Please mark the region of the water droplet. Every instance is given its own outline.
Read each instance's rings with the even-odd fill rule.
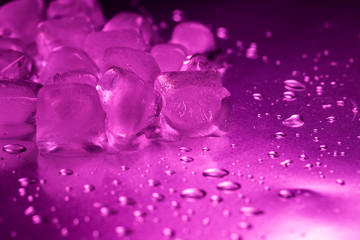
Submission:
[[[290,166],[291,163],[293,163],[293,161],[288,159],[286,160],[285,160],[281,162],[280,161],[280,165],[286,168]]]
[[[158,181],[153,179],[149,179],[148,181],[148,185],[154,187],[156,187],[160,185],[161,183]]]
[[[278,139],[282,139],[286,137],[288,135],[286,133],[282,132],[276,132],[274,135],[275,138]]]
[[[37,215],[33,215],[35,216],[32,216],[32,220],[33,224],[39,224],[43,221],[42,220],[41,216]]]
[[[254,207],[253,207],[247,206],[249,207],[241,207],[240,209],[240,213],[241,213],[246,216],[253,216],[260,215],[264,213],[263,211]]]
[[[283,92],[283,101],[293,101],[297,99],[297,96],[294,92],[290,91],[287,91]]]
[[[188,147],[181,147],[178,149],[182,152],[191,152],[192,150],[192,148]]]
[[[205,197],[206,193],[204,190],[196,188],[187,188],[182,191],[180,195],[182,198],[189,199],[200,199],[204,197]]]
[[[341,179],[337,179],[336,182],[337,184],[341,185],[345,185],[345,181]]]
[[[305,161],[309,158],[308,157],[306,154],[302,153],[301,155],[300,153],[299,160],[304,161]]]
[[[326,151],[328,147],[325,145],[320,145],[319,148],[321,151]]]
[[[33,215],[35,212],[35,210],[33,206],[29,206],[24,212],[25,217],[26,216]]]
[[[221,196],[217,195],[213,195],[210,197],[210,201],[213,203],[217,204],[222,202],[223,200],[223,198]]]
[[[123,206],[131,206],[135,205],[136,201],[131,198],[124,196],[120,196],[118,199],[120,205]]]
[[[95,190],[95,186],[94,186],[90,184],[86,184],[83,186],[83,190],[85,193],[89,193]]]
[[[219,168],[212,168],[204,170],[203,175],[203,176],[208,177],[221,178],[228,175],[230,173],[227,170]]]
[[[37,183],[37,179],[33,178],[29,178],[25,177],[23,178],[19,178],[18,181],[20,185],[20,186],[25,187],[26,187],[33,184]]]
[[[70,169],[60,169],[59,172],[60,175],[63,176],[68,176],[73,174],[73,171]]]
[[[174,9],[176,10],[173,10],[172,15],[172,20],[175,22],[181,22],[185,20],[185,15],[183,11],[178,9]]]
[[[334,123],[337,119],[335,116],[330,116],[326,118],[326,121],[330,123]]]
[[[285,89],[292,91],[304,91],[306,88],[306,86],[299,82],[299,81],[291,79],[284,81],[284,85]]]
[[[175,231],[169,228],[164,228],[162,232],[163,232],[163,235],[167,238],[171,238],[175,235]]]
[[[318,137],[314,137],[313,140],[315,142],[317,142],[321,139]]]
[[[155,193],[152,193],[152,199],[157,202],[161,202],[164,201],[165,197],[163,194],[157,192],[153,192]]]
[[[275,151],[269,151],[268,154],[268,156],[272,158],[272,159],[280,157],[279,156],[279,154]]]
[[[64,227],[62,229],[61,227],[60,234],[62,237],[65,237],[69,235],[69,231],[68,228]]]
[[[295,196],[295,192],[291,190],[283,189],[284,190],[280,190],[278,193],[278,197],[279,196],[282,198],[294,198]]]
[[[261,93],[254,93],[253,96],[254,99],[259,101],[263,100],[263,97]]]
[[[184,156],[180,158],[180,161],[187,163],[194,161],[194,158],[185,156]]]
[[[252,228],[252,224],[251,224],[247,222],[243,221],[238,223],[238,227],[241,229],[251,229]]]
[[[131,230],[130,230],[127,228],[123,226],[118,226],[116,227],[115,228],[115,232],[118,237],[123,237],[128,235],[131,234]]]
[[[175,171],[171,170],[166,170],[164,173],[169,176],[173,175],[174,173],[175,175]]]
[[[291,116],[290,117],[283,121],[283,125],[285,125],[285,126],[294,128],[301,127],[304,125],[304,121],[302,116],[297,114],[295,114]]]
[[[210,148],[208,147],[204,147],[203,146],[202,151],[206,152],[210,151]]]
[[[241,185],[239,183],[231,181],[226,181],[222,182],[217,185],[217,189],[224,191],[234,191],[240,189]]]
[[[217,32],[217,36],[219,39],[223,39],[225,40],[229,39],[229,33],[227,29],[223,27],[219,27],[218,29],[217,27],[216,34]]]
[[[8,144],[3,147],[3,151],[10,154],[18,154],[26,151],[26,147],[22,145],[18,144]]]

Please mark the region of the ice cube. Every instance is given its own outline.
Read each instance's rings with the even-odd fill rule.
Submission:
[[[16,1],[12,1],[0,7],[0,35],[14,37],[19,38],[26,43],[30,43],[34,42],[37,30],[37,24],[43,19],[44,11],[44,4],[42,0],[18,0]]]
[[[181,71],[203,71],[212,70],[213,68],[210,62],[209,61],[203,54],[200,53],[192,55],[187,61],[185,61],[181,69]]]
[[[158,37],[154,30],[153,29],[153,21],[150,17],[138,14],[139,13],[129,12],[121,12],[116,15],[105,24],[103,28],[103,31],[115,31],[127,29],[137,29],[141,32],[146,43],[147,44],[151,44],[149,45],[156,43],[158,41]]]
[[[109,144],[115,148],[119,149],[134,150],[145,146],[149,143],[149,139],[152,133],[156,130],[158,117],[161,107],[161,98],[152,87],[147,84],[138,76],[132,72],[121,68],[113,67],[106,71],[99,81],[97,88],[101,99],[102,105],[107,115],[106,120],[106,133],[109,140]]]
[[[73,83],[57,84],[44,86],[39,92],[36,117],[37,129],[36,138],[39,150],[45,153],[57,153],[63,155],[74,155],[103,150],[106,142],[105,130],[104,126],[105,114],[101,106],[98,93],[94,87],[87,84]]]
[[[222,86],[219,72],[212,70],[209,71],[184,71],[163,73],[156,78],[155,89],[159,91],[162,95],[163,103],[163,108],[161,114],[162,131],[165,136],[170,135],[176,135],[192,137],[207,136],[211,135],[218,136],[223,134],[227,129],[229,113],[231,110],[231,106],[225,98],[231,94]]]
[[[13,138],[19,138],[28,136],[30,134],[35,132],[34,117],[36,109],[36,102],[38,90],[40,89],[41,85],[30,82],[24,81],[8,81],[0,80],[0,139]]]
[[[154,57],[160,68],[161,72],[175,71],[179,71],[181,68],[185,59],[186,55],[186,51],[184,47],[178,44],[158,44],[153,47],[151,51],[151,55]]]
[[[97,76],[98,72],[98,68],[96,66],[86,53],[78,49],[71,48],[67,47],[61,47],[50,53],[45,67],[41,72],[39,81],[43,84],[47,84],[47,83],[52,81],[53,77],[57,74],[60,74],[71,71],[80,71],[90,73]]]
[[[11,50],[20,52],[25,53],[25,47],[23,43],[22,43],[20,39],[13,38],[1,37],[0,35],[0,49],[5,50]]]
[[[92,22],[97,29],[99,29],[103,26],[105,22],[105,18],[102,12],[101,7],[97,0],[54,0],[56,1],[51,1],[48,8],[47,13],[48,18],[56,18],[76,16],[89,17]]]
[[[86,17],[76,16],[78,17],[66,17],[58,19],[50,19],[39,24],[38,27],[38,34],[36,40],[40,54],[45,58],[47,58],[48,54],[56,48],[61,46],[65,46],[77,48],[82,48],[86,39],[87,35],[94,31],[94,27],[90,20]]]
[[[100,70],[104,71],[110,67],[114,66],[126,69],[132,71],[137,74],[140,78],[153,87],[155,79],[160,72],[160,69],[154,58],[148,53],[144,51],[134,49],[125,47],[117,47],[115,48],[109,48],[105,51],[104,55],[103,62],[100,66]]]
[[[201,23],[188,21],[190,22],[184,22],[179,24],[174,28],[170,42],[183,45],[187,49],[187,53],[191,55],[198,53],[202,53],[212,51],[216,49],[216,46],[214,34],[210,30],[210,29]]]
[[[125,29],[125,30],[102,32],[95,32],[89,35],[84,43],[81,43],[84,45],[84,49],[95,62],[95,63],[99,65],[103,59],[104,53],[107,48],[116,47],[128,47],[137,49],[141,50],[145,50],[147,48],[141,35],[136,29]]]
[[[31,74],[32,70],[32,63],[30,57],[26,54],[21,52],[10,50],[4,50],[0,49],[0,77],[4,79],[19,79],[28,80]]]
[[[88,84],[92,86],[96,87],[96,86],[98,82],[98,78],[92,74],[87,72],[77,71],[69,71],[71,72],[67,72],[60,74],[56,74],[53,79],[51,83],[50,81],[49,84],[56,83],[64,83],[62,84],[71,83],[77,83]]]

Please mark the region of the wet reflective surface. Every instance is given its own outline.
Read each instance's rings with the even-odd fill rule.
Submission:
[[[214,30],[224,26],[228,31],[220,30],[220,44],[223,49],[231,48],[230,61],[232,65],[223,76],[224,84],[232,94],[233,111],[229,133],[220,138],[184,139],[178,142],[158,143],[137,152],[124,152],[120,154],[97,154],[76,158],[40,156],[33,141],[1,140],[0,165],[0,239],[74,239],[258,239],[277,240],[300,239],[359,240],[360,192],[360,126],[358,106],[360,100],[359,63],[360,44],[354,7],[333,7],[319,13],[320,5],[311,10],[299,3],[279,5],[260,7],[253,4],[219,6],[211,3],[198,17],[190,7],[183,9],[188,18],[212,24]],[[311,14],[304,19],[302,11]],[[169,20],[173,17],[168,10]]]

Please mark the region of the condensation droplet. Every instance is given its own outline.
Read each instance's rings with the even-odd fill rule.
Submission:
[[[90,184],[86,184],[83,186],[83,190],[85,193],[89,193],[95,190],[95,186],[94,186]]]
[[[296,128],[301,127],[304,125],[304,121],[302,116],[297,114],[295,114],[291,116],[290,117],[283,121],[283,125],[287,126],[288,127]]]
[[[22,145],[18,144],[8,144],[4,146],[2,150],[7,153],[10,154],[18,154],[26,151],[26,147]]]
[[[194,160],[194,158],[185,156],[184,156],[180,158],[180,161],[187,163],[193,162]]]
[[[283,92],[283,101],[293,101],[297,99],[297,96],[294,92],[290,91],[287,91]]]
[[[178,149],[182,152],[191,152],[192,150],[192,148],[188,147],[181,147]]]
[[[275,138],[278,139],[282,139],[286,137],[288,135],[286,133],[282,132],[276,132],[274,135]]]
[[[206,196],[206,192],[204,190],[196,188],[187,188],[182,191],[180,195],[182,198],[189,199],[200,199],[205,197]]]
[[[291,79],[284,81],[284,85],[285,89],[292,91],[304,91],[306,88],[306,86],[299,82],[299,81]]]
[[[70,169],[60,169],[59,172],[60,175],[63,176],[68,176],[73,174],[73,171]]]
[[[254,93],[253,96],[254,99],[259,101],[263,100],[263,97],[261,93]]]
[[[263,211],[254,207],[246,206],[248,207],[241,207],[240,209],[240,213],[241,213],[246,216],[253,216],[260,215],[264,213]]]
[[[203,176],[208,177],[221,178],[228,175],[230,173],[226,170],[221,168],[212,168],[204,170],[203,175]]]
[[[278,197],[279,196],[282,198],[294,198],[295,196],[295,195],[294,191],[285,189],[282,189],[284,190],[280,190],[278,193]]]
[[[226,181],[222,182],[218,184],[217,183],[217,188],[218,190],[227,191],[234,191],[240,189],[241,185],[239,183],[231,181]]]

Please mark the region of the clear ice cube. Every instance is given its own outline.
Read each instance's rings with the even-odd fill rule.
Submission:
[[[97,76],[98,72],[98,68],[96,66],[86,53],[78,49],[71,48],[67,47],[61,47],[50,53],[45,67],[41,71],[39,80],[42,84],[46,84],[50,83],[56,74],[60,74],[71,71],[78,71],[90,73]]]
[[[34,42],[37,30],[37,24],[43,19],[44,11],[44,4],[42,0],[18,0],[9,2],[0,7],[0,35],[4,36],[8,36],[12,37],[19,38],[26,43],[30,43]]]
[[[212,51],[216,49],[216,44],[214,35],[209,28],[201,23],[195,22],[188,21],[190,22],[184,22],[179,24],[174,28],[170,42],[183,45],[187,49],[187,53],[191,55],[198,53],[202,53]]]
[[[214,70],[208,71],[184,71],[163,73],[157,77],[155,84],[155,89],[162,93],[163,107],[161,114],[161,123],[164,136],[170,136],[174,135],[191,137],[210,136],[221,136],[227,129],[229,115],[231,111],[231,105],[227,99],[230,94],[226,89],[222,87],[220,76],[218,72]]]
[[[186,51],[184,47],[178,44],[158,44],[153,47],[151,51],[151,55],[154,57],[160,68],[161,72],[175,71],[179,71],[181,68],[186,58]]]
[[[7,79],[18,79],[27,80],[29,79],[32,72],[32,63],[30,57],[26,54],[21,52],[10,50],[6,50],[0,49],[0,78]]]
[[[101,6],[97,0],[55,0],[51,1],[47,10],[47,14],[48,18],[56,18],[76,16],[88,17],[97,29],[99,29],[103,26],[105,22],[105,18],[102,12]]]
[[[152,135],[157,129],[157,122],[161,107],[161,97],[151,86],[147,84],[138,76],[132,72],[121,68],[113,67],[104,73],[100,79],[97,87],[101,100],[103,108],[107,114],[105,123],[106,127],[106,133],[109,140],[109,145],[117,149],[135,150],[147,145]]]
[[[128,47],[141,50],[145,50],[147,47],[141,35],[138,30],[134,29],[125,29],[125,30],[102,32],[95,32],[88,35],[86,41],[82,43],[85,50],[94,61],[95,63],[99,65],[103,59],[104,53],[107,48],[116,47]]]
[[[46,21],[42,22],[38,25],[38,34],[36,40],[38,47],[39,53],[45,58],[47,58],[48,54],[56,48],[61,46],[65,46],[77,48],[82,48],[86,39],[87,35],[94,31],[94,27],[90,20],[86,17],[76,16],[78,17],[66,17],[58,19],[50,19]]]
[[[132,12],[122,12],[117,14],[106,23],[103,28],[103,31],[115,31],[127,29],[137,29],[141,32],[146,43],[151,45],[157,42],[159,37],[158,37],[156,33],[153,29],[153,20],[149,17]]]
[[[188,60],[184,61],[184,63],[181,69],[181,71],[204,71],[213,70],[213,68],[210,62],[209,61],[203,54],[199,53],[191,56]]]
[[[56,153],[62,155],[72,155],[83,154],[89,152],[97,152],[103,150],[106,143],[105,128],[104,126],[105,114],[102,108],[96,88],[87,84],[73,83],[57,84],[44,86],[39,92],[36,117],[37,129],[36,138],[39,150],[45,153]]]
[[[8,81],[0,80],[0,139],[15,138],[19,138],[26,137],[30,135],[35,132],[35,122],[34,118],[36,110],[36,103],[38,90],[40,89],[41,85],[30,82],[24,81]]]
[[[87,84],[92,86],[96,87],[96,86],[98,82],[98,78],[92,74],[87,72],[77,71],[71,71],[69,72],[62,73],[60,74],[56,74],[52,80],[53,81],[48,83],[51,84],[57,84],[78,83]]]
[[[105,51],[103,61],[100,67],[101,70],[104,71],[113,66],[123,68],[127,70],[132,71],[137,74],[140,78],[153,87],[155,79],[160,72],[160,68],[155,60],[152,55],[144,51],[134,49],[125,47],[117,47],[115,48],[109,48]]]

